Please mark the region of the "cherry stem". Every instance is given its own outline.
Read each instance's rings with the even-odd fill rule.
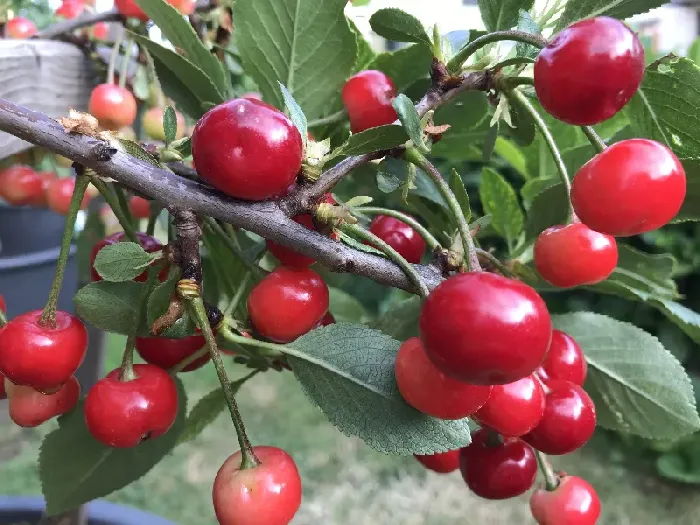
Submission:
[[[39,321],[39,325],[51,328],[55,328],[56,320],[57,302],[61,289],[65,270],[71,249],[71,243],[73,236],[77,215],[80,210],[85,192],[90,181],[88,176],[82,174],[77,176],[67,215],[62,238],[61,245],[54,277],[47,301]]]
[[[413,282],[418,290],[421,297],[426,298],[429,293],[428,288],[412,265],[392,247],[380,238],[367,230],[356,224],[344,224],[339,228],[344,232],[355,235],[381,251],[401,268],[409,279]]]
[[[218,332],[221,337],[227,342],[236,343],[242,346],[251,346],[264,351],[258,353],[259,356],[274,359],[282,359],[287,351],[288,347],[280,344],[262,341],[234,334],[228,326],[224,325]]]
[[[513,30],[507,31],[499,31],[491,33],[475,39],[461,48],[447,64],[448,71],[454,73],[460,71],[463,65],[471,55],[473,55],[476,51],[489,44],[506,40],[520,42],[528,44],[540,49],[547,45],[547,40],[541,36],[521,31]]]
[[[147,225],[146,234],[150,236],[154,235],[157,219],[162,209],[157,209],[152,200],[150,204],[151,208],[149,219]]]
[[[386,215],[397,219],[407,224],[417,232],[425,241],[428,247],[432,251],[441,248],[440,242],[423,226],[414,218],[401,212],[394,210],[378,207],[369,207],[364,207],[354,208],[350,211],[363,214],[376,215]]]
[[[4,312],[0,309],[0,328],[1,328],[7,324],[7,318]]]
[[[148,300],[157,282],[162,269],[167,262],[162,260],[151,265],[148,269],[147,277],[142,294],[138,304],[135,317],[138,321],[133,328],[127,339],[120,369],[119,378],[120,381],[129,381],[137,379],[133,369],[133,357],[136,338],[139,326],[139,322],[143,317],[148,304]]]
[[[534,64],[534,59],[527,57],[511,57],[513,58],[506,59],[489,68],[495,71],[509,66],[524,65]]]
[[[234,256],[242,262],[249,271],[253,273],[256,277],[260,277],[260,269],[248,259],[246,257],[235,239],[231,236],[211,217],[206,217],[204,225],[221,239]]]
[[[126,221],[128,222],[133,229],[134,226],[134,220],[132,215],[130,211],[128,201],[124,192],[122,186],[117,183],[112,183],[112,187],[117,198],[117,201]]]
[[[508,89],[512,89],[518,86],[534,86],[534,78],[530,77],[507,77],[502,80],[502,82]]]
[[[539,451],[535,451],[536,457],[538,464],[539,468],[544,476],[545,480],[545,484],[546,490],[550,491],[554,491],[559,485],[559,481],[550,464],[546,455]]]
[[[307,124],[309,128],[323,126],[337,123],[342,121],[347,118],[347,113],[344,109],[325,117],[311,121]]]
[[[235,293],[231,300],[227,306],[224,313],[224,317],[232,316],[234,312],[240,303],[241,300],[245,294],[252,279],[252,273],[247,271],[243,278],[239,284],[238,288]]]
[[[458,230],[462,239],[463,248],[465,255],[465,260],[469,271],[480,271],[481,267],[479,263],[475,245],[467,222],[462,209],[454,194],[447,183],[434,165],[415,148],[408,148],[405,153],[406,160],[424,171],[433,181],[440,193],[447,203],[453,217],[457,224]]]
[[[600,136],[599,136],[591,126],[582,126],[581,129],[586,136],[589,140],[591,144],[598,153],[603,152],[607,147],[607,146]]]
[[[107,84],[114,84],[114,80],[115,74],[116,63],[125,34],[126,30],[123,26],[119,26],[119,30],[113,45],[109,60],[107,74]]]
[[[506,267],[499,259],[490,252],[479,248],[476,248],[477,255],[491,264],[499,270],[504,276],[508,277],[512,277],[514,276],[513,272]]]
[[[133,52],[134,43],[130,40],[125,40],[125,49],[124,54],[121,59],[120,67],[119,80],[119,86],[125,89],[127,80],[129,63]]]
[[[225,367],[223,360],[208,320],[202,298],[198,295],[194,297],[186,296],[191,312],[204,336],[220,382],[222,387],[237,435],[242,455],[240,470],[257,467],[260,463],[246,434],[245,428]]]
[[[552,135],[546,123],[539,113],[526,96],[518,90],[513,90],[507,95],[514,97],[532,117],[544,140],[548,147],[557,166],[561,181],[566,190],[569,207],[567,222],[568,223],[574,215],[573,208],[570,198],[571,184],[567,169],[560,152]]]
[[[130,217],[122,206],[117,196],[101,178],[94,176],[91,181],[100,193],[117,218],[126,236],[129,240],[138,244],[139,242],[137,238],[133,223],[130,219]]]

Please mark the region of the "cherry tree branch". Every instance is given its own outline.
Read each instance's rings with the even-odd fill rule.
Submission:
[[[334,272],[349,272],[369,278],[379,283],[417,293],[417,289],[398,266],[384,258],[356,250],[305,228],[290,219],[277,203],[271,201],[247,202],[232,199],[207,186],[141,160],[121,151],[117,151],[105,142],[86,136],[67,133],[60,124],[46,115],[0,98],[0,131],[4,131],[60,154],[88,167],[170,207],[182,209],[190,209],[199,214],[212,217],[250,231],[313,258]],[[442,281],[439,269],[433,266],[414,265],[429,290]]]
[[[104,22],[121,21],[123,18],[116,9],[108,11],[85,14],[73,19],[70,19],[56,23],[37,33],[34,38],[48,39],[55,38],[65,33],[69,33],[77,29],[93,25],[99,22]]]

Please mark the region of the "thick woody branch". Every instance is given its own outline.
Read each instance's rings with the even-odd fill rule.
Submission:
[[[56,121],[43,114],[0,98],[0,131],[5,131],[37,145],[45,147],[88,167],[170,207],[178,209],[190,209],[198,214],[215,218],[250,231],[314,258],[332,271],[352,273],[370,278],[379,283],[417,293],[416,289],[398,266],[384,258],[356,250],[307,229],[291,220],[275,202],[243,202],[228,197],[196,181],[187,179],[119,151],[115,152],[104,142],[85,136],[68,134]],[[430,290],[443,279],[436,267],[416,265],[416,269]]]
[[[91,26],[99,22],[105,22],[120,21],[124,19],[114,8],[113,10],[82,15],[74,19],[62,21],[50,26],[36,34],[35,38],[49,39],[54,38],[81,28]]]

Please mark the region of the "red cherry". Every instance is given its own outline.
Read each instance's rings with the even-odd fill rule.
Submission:
[[[240,451],[232,455],[223,463],[216,476],[213,487],[213,504],[219,525],[285,525],[290,523],[301,504],[302,490],[300,477],[293,459],[284,451],[278,448],[267,446],[258,446],[253,449],[256,456],[260,461],[260,465],[240,471],[241,457]]]
[[[66,19],[73,19],[79,17],[83,12],[85,5],[79,0],[63,0],[62,4],[56,11],[56,15],[62,17]]]
[[[611,117],[626,105],[639,87],[644,73],[644,49],[635,33],[618,20],[607,17],[597,17],[578,22],[559,32],[538,55],[534,68],[535,89],[539,100],[546,111],[558,119],[573,125],[591,125],[599,123]]]
[[[358,73],[351,77],[344,85],[341,94],[343,103],[348,113],[352,132],[357,133],[373,127],[389,124],[395,121],[398,117],[392,105],[393,100],[396,96],[396,89],[390,78],[381,71],[373,70],[367,70]]]
[[[133,367],[136,378],[129,381],[120,380],[120,369],[114,370],[92,387],[85,400],[84,411],[86,425],[93,437],[105,445],[117,448],[126,448],[135,446],[147,439],[154,439],[166,433],[175,421],[178,409],[178,397],[175,383],[168,373],[159,367],[148,364],[137,364]]]
[[[47,206],[48,202],[47,198],[48,190],[52,183],[57,179],[57,175],[51,171],[43,171],[41,172],[37,172],[38,177],[41,179],[42,185],[42,192],[30,203],[34,206],[41,207]]]
[[[322,326],[326,326],[337,323],[336,322],[335,317],[329,312],[328,311],[322,319],[321,318],[320,325]]]
[[[123,127],[132,125],[136,117],[137,111],[137,105],[136,100],[131,92],[127,89],[114,84],[100,84],[92,91],[89,102],[89,111],[99,122],[102,127],[111,130],[117,130]]]
[[[251,323],[262,336],[274,341],[286,343],[291,341],[311,330],[327,313],[329,302],[329,292],[327,286],[318,274],[308,268],[300,269],[278,267],[257,284],[252,290],[247,303]]]
[[[486,429],[482,429],[472,435],[472,443],[461,450],[460,461],[460,468],[463,478],[472,492],[483,498],[495,500],[506,499],[520,495],[529,490],[535,480],[537,472],[537,464],[534,452],[525,442],[518,438],[504,438],[501,444],[499,437]]]
[[[101,240],[92,247],[90,259],[91,269],[91,279],[94,282],[103,280],[93,266],[98,252],[104,247],[108,245],[113,245],[122,241],[128,241],[125,236],[124,232],[118,232]],[[148,253],[153,253],[162,250],[162,244],[155,238],[141,232],[136,232],[136,236],[139,241],[140,246]],[[146,282],[148,270],[146,270],[133,280],[140,282]],[[167,278],[167,268],[164,268],[161,272],[159,278],[163,283]]]
[[[460,449],[452,450],[442,453],[437,453],[430,455],[414,455],[415,458],[428,469],[441,474],[451,473],[459,468],[460,460]]]
[[[56,178],[49,183],[45,193],[47,203],[50,209],[61,215],[68,215],[70,207],[70,202],[75,189],[75,179],[71,177],[65,177],[63,178]],[[88,205],[90,201],[90,195],[86,192],[83,197],[80,208],[85,209]]]
[[[594,157],[580,168],[575,177],[572,186],[571,197],[575,212],[582,222],[595,231],[616,236],[631,236],[654,230],[668,223],[679,212],[686,193],[686,177],[684,169],[677,157],[665,146],[652,140],[642,139],[629,139],[614,144]]]
[[[132,215],[137,219],[145,219],[150,218],[150,201],[138,196],[133,196],[129,202],[129,209]]]
[[[70,379],[84,359],[87,347],[87,331],[82,322],[76,317],[64,311],[57,311],[55,328],[39,324],[42,310],[34,310],[16,317],[7,323],[0,333],[0,372],[16,385],[30,386],[38,390],[47,391],[55,389]]]
[[[15,17],[7,22],[5,26],[5,37],[9,39],[27,39],[35,35],[38,30],[34,22],[25,18],[19,17]]]
[[[533,492],[530,501],[531,513],[539,525],[595,525],[601,512],[601,505],[599,497],[593,487],[582,478],[575,476],[564,476],[555,490],[551,491],[540,489]]]
[[[579,385],[566,381],[550,381],[548,385],[549,391],[546,396],[546,401],[544,414],[539,424],[527,435],[523,439],[539,451],[552,455],[561,455],[570,453],[582,447],[593,435],[596,424],[596,416],[594,403],[588,395]]]
[[[107,39],[109,35],[109,26],[104,22],[97,22],[91,29],[91,34],[94,39],[103,41]]]
[[[533,374],[512,383],[504,385],[495,385],[489,399],[483,407],[474,414],[474,419],[483,426],[487,426],[503,435],[510,437],[517,437],[527,434],[538,424],[543,416],[545,405],[545,393],[539,381]]]
[[[19,206],[37,202],[42,199],[43,193],[43,179],[31,167],[23,165],[14,165],[0,172],[0,196],[6,200],[10,204]]]
[[[426,247],[425,241],[415,230],[405,223],[398,219],[388,216],[380,215],[375,217],[370,226],[370,232],[378,237],[388,244],[410,263],[419,263]]]
[[[204,347],[206,343],[204,337],[200,335],[195,335],[179,339],[172,339],[160,337],[137,337],[135,341],[135,347],[138,353],[146,362],[157,366],[166,370],[176,365],[199,350]],[[182,370],[184,372],[192,371],[200,368],[206,364],[210,359],[210,354],[207,353],[192,363]]]
[[[57,391],[51,394],[43,394],[27,386],[14,385],[8,381],[7,392],[9,399],[9,414],[14,423],[21,427],[29,428],[38,426],[52,418],[70,411],[74,408],[78,401],[80,394],[80,385],[75,377],[71,376],[67,382]]]
[[[616,242],[613,237],[592,230],[582,223],[553,226],[542,232],[537,239],[534,246],[534,260],[537,270],[544,280],[555,286],[563,288],[595,284],[604,280],[612,273],[617,264],[618,254]]]
[[[192,137],[192,152],[199,176],[216,188],[233,197],[249,200],[260,200],[283,195],[294,181],[301,167],[302,155],[302,143],[301,136],[295,126],[283,113],[260,101],[252,99],[234,99],[211,109],[196,124]]]
[[[145,22],[149,20],[149,18],[133,0],[115,0],[115,5],[120,14],[126,17],[130,17],[137,18]],[[195,4],[195,0],[165,0],[171,5],[180,11],[183,15],[189,15],[193,13]]]
[[[0,296],[0,310],[4,313],[7,311],[6,306],[6,302],[3,296],[1,294]]]
[[[421,339],[428,356],[438,369],[450,376],[470,384],[494,385],[511,383],[532,373],[542,361],[549,346],[551,335],[551,319],[544,302],[535,290],[521,282],[485,272],[472,272],[451,277],[435,288],[424,302],[419,320]]]
[[[6,380],[4,375],[0,373],[0,400],[8,398],[7,397],[7,391],[5,386],[5,382]],[[8,381],[8,384],[12,387],[12,383]]]
[[[446,375],[435,367],[426,355],[419,338],[415,337],[409,339],[401,345],[397,354],[395,365],[395,374],[400,394],[408,404],[423,413],[441,419],[459,419],[467,417],[473,414],[486,403],[491,393],[492,386],[471,385],[461,382]]]
[[[551,381],[563,380],[571,382],[580,386],[584,384],[587,374],[587,364],[585,357],[581,348],[573,338],[567,334],[558,330],[553,330],[552,334],[552,338],[549,350],[542,364],[536,372],[540,379],[547,385]]]

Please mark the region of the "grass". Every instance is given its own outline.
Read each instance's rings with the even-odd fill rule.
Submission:
[[[296,459],[304,484],[304,501],[293,525],[452,525],[469,522],[478,525],[526,525],[531,523],[526,496],[506,502],[487,502],[468,493],[459,475],[440,476],[426,471],[412,459],[385,456],[370,449],[357,439],[341,435],[304,396],[289,373],[270,372],[256,377],[240,391],[239,400],[252,442],[283,447]],[[182,525],[215,525],[210,496],[211,484],[218,468],[225,458],[237,449],[237,440],[231,422],[223,415],[193,442],[182,445],[142,479],[109,496],[107,500],[136,506],[167,517]],[[700,492],[696,489],[665,483],[640,469],[628,468],[614,449],[607,447],[603,437],[597,445],[563,458],[554,458],[555,467],[584,476],[596,487],[603,500],[604,513],[598,525],[688,525],[700,522]],[[20,494],[41,492],[35,466],[39,440],[47,429],[24,431],[0,421],[0,493]],[[213,366],[182,376],[192,401],[218,386]],[[118,366],[122,341],[113,336],[108,353],[109,366]]]

